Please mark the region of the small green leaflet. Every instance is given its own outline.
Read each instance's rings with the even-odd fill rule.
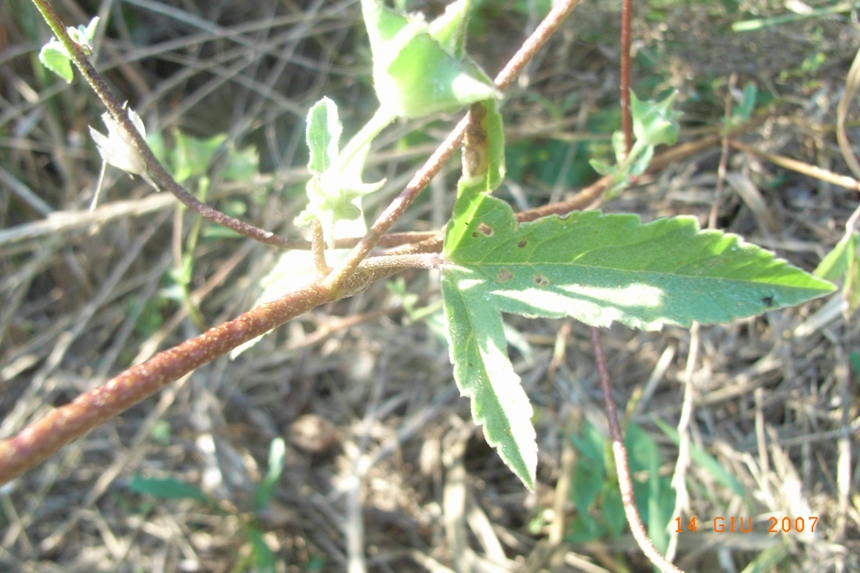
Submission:
[[[344,166],[339,145],[342,128],[336,104],[328,98],[324,97],[309,109],[307,121],[306,140],[309,151],[309,159],[308,168],[312,176],[306,187],[309,202],[307,207],[296,219],[296,224],[305,225],[316,219],[320,220],[329,240],[333,240],[334,227],[337,222],[343,220],[357,220],[361,215],[361,210],[357,204],[359,198],[380,189],[385,181],[369,184],[361,182],[361,171],[366,155],[369,150],[369,144],[364,146]]]
[[[71,55],[61,41],[52,37],[51,40],[42,47],[39,54],[39,60],[44,66],[64,79],[67,83],[71,83],[73,76],[71,64]],[[93,17],[87,26],[68,27],[67,31],[72,41],[76,43],[87,56],[93,54],[93,48],[92,44],[99,21],[99,17]]]
[[[488,195],[503,174],[502,157],[493,147],[501,145],[501,121],[491,101],[480,127],[471,122],[463,155],[466,175],[461,179],[453,216],[446,233],[444,253],[448,261],[442,271],[442,288],[454,374],[462,394],[472,397],[473,419],[484,426],[487,440],[529,489],[534,486],[537,452],[531,406],[507,355],[500,312],[553,318],[570,316],[592,326],[607,326],[616,321],[635,328],[655,330],[666,324],[689,326],[693,320],[703,323],[726,322],[777,308],[794,305],[833,291],[835,287],[732,235],[711,231],[700,231],[696,220],[689,217],[662,219],[644,225],[636,215],[605,215],[598,211],[579,212],[518,224],[509,205]],[[469,132],[475,132],[482,149],[470,149]],[[470,172],[470,165],[484,165],[485,172]],[[472,156],[488,158],[484,161],[473,162]]]
[[[834,281],[844,278],[842,290],[843,298],[847,305],[848,312],[852,312],[860,306],[860,266],[860,234],[852,232],[845,235],[823,259],[813,274],[826,280]]]
[[[272,440],[270,447],[268,463],[268,469],[265,477],[257,486],[254,497],[254,507],[256,511],[263,511],[268,509],[271,498],[280,479],[283,469],[286,450],[285,441],[279,437]]]
[[[308,110],[306,137],[310,157],[308,167],[313,176],[321,176],[331,169],[337,160],[339,151],[339,141],[342,131],[342,126],[339,120],[337,108],[333,101],[328,98],[324,97]]]

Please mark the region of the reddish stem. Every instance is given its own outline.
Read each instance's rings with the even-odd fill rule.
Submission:
[[[178,379],[219,356],[305,312],[334,299],[329,293],[314,283],[271,302],[258,307],[231,321],[221,324],[177,346],[156,355],[148,361],[129,369],[107,383],[79,396],[72,402],[56,409],[40,420],[31,424],[13,437],[0,441],[0,485],[41,462],[67,444]]]
[[[591,326],[590,333],[602,395],[609,425],[613,451],[621,496],[627,519],[638,545],[653,564],[665,572],[683,573],[656,550],[647,533],[636,508],[632,480],[629,470],[627,456],[612,390],[610,377],[605,355],[602,346],[599,329]]]
[[[622,0],[621,39],[620,37],[621,47],[620,81],[622,120],[622,129],[624,134],[627,151],[629,153],[633,144],[633,138],[631,117],[630,110],[630,48],[631,44],[630,35],[630,28],[632,4],[632,0]]]

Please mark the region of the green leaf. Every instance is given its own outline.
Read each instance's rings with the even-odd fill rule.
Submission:
[[[575,212],[563,218],[555,216],[517,225],[510,207],[498,199],[484,196],[474,201],[478,207],[462,211],[449,225],[444,251],[451,263],[444,271],[450,281],[469,291],[474,299],[499,311],[534,316],[555,317],[570,316],[593,326],[609,326],[614,320],[635,328],[654,330],[665,324],[689,326],[693,320],[703,323],[725,322],[802,302],[835,290],[832,284],[813,277],[736,236],[712,231],[700,231],[695,219],[687,217],[660,219],[644,225],[636,215],[604,215],[598,211]]]
[[[763,573],[781,569],[777,566],[791,555],[788,538],[784,537],[779,542],[766,548],[753,559],[740,573]],[[782,569],[787,570],[787,562]]]
[[[631,472],[647,471],[648,481],[635,491],[637,496],[636,502],[643,520],[647,523],[649,536],[660,551],[664,553],[668,543],[666,526],[671,518],[671,514],[674,509],[674,494],[671,487],[671,479],[659,475],[659,469],[661,462],[658,448],[653,439],[640,427],[634,424],[629,424],[626,429],[625,442]]]
[[[606,532],[606,528],[601,525],[592,517],[588,514],[583,513],[579,513],[572,520],[570,526],[570,533],[565,536],[565,541],[572,544],[579,544],[602,538]]]
[[[604,458],[606,437],[594,426],[587,421],[583,428],[582,435],[571,435],[570,438],[577,450],[589,460],[589,464],[596,465],[604,474],[606,471],[605,456]]]
[[[442,287],[449,346],[455,378],[462,395],[471,397],[473,418],[477,424],[484,424],[487,442],[498,451],[503,460],[530,490],[534,487],[537,457],[535,432],[531,422],[532,408],[507,355],[504,327],[499,313],[483,301],[474,299],[475,291],[462,284],[452,275],[443,272]],[[463,160],[464,174],[459,183],[457,200],[454,207],[455,217],[468,218],[472,209],[480,203],[480,198],[500,183],[504,175],[504,158],[502,121],[493,100],[472,105],[464,141]]]
[[[42,47],[39,53],[39,60],[46,68],[63,78],[67,83],[71,83],[73,79],[73,72],[69,57],[66,54],[65,47],[58,41],[53,39]]]
[[[236,181],[243,181],[248,182],[259,173],[259,153],[254,147],[247,147],[240,149],[236,149],[233,145],[229,145],[226,164],[220,174],[225,180]]]
[[[606,474],[602,467],[598,464],[593,463],[585,458],[580,458],[575,470],[571,492],[571,499],[577,511],[582,514],[586,514],[590,512],[592,506],[603,488],[603,485],[606,480]]]
[[[858,239],[858,233],[852,233],[844,236],[840,239],[830,252],[827,253],[813,273],[814,275],[830,281],[838,280],[844,276],[848,268],[850,260],[853,258],[856,244]]]
[[[342,131],[342,126],[339,120],[337,107],[335,103],[328,98],[324,97],[310,108],[308,113],[306,135],[306,139],[310,155],[308,166],[309,171],[314,175],[321,176],[336,163],[339,152],[339,141]]]
[[[55,38],[51,38],[40,50],[39,59],[44,66],[64,79],[67,83],[71,83],[73,76],[71,64],[71,55],[62,42]],[[91,55],[93,51],[92,43],[99,21],[99,17],[93,17],[87,26],[70,27],[66,29],[72,41],[76,43],[86,55]]]
[[[445,272],[442,278],[442,290],[448,329],[450,355],[454,368],[454,374],[461,394],[472,399],[472,411],[474,422],[484,425],[487,443],[496,449],[503,460],[530,490],[534,487],[537,458],[536,434],[531,422],[532,406],[507,356],[503,325],[499,312],[475,296],[476,290],[460,283],[457,278]]]
[[[481,198],[498,186],[504,178],[505,172],[504,140],[502,119],[493,99],[471,105],[470,120],[464,136],[463,153],[463,175],[458,183],[458,197],[455,203],[453,216],[453,220],[469,220],[474,212],[481,204]],[[458,230],[466,231],[466,226],[449,225],[447,233],[450,238],[445,243],[457,244],[463,237],[458,236]]]
[[[536,469],[535,433],[530,421],[532,410],[507,355],[501,312],[553,318],[569,316],[594,326],[607,326],[614,321],[642,329],[658,329],[665,324],[689,325],[694,319],[702,323],[723,322],[802,302],[834,290],[831,284],[815,278],[735,236],[699,230],[696,220],[685,216],[642,224],[636,215],[604,215],[597,211],[556,216],[518,225],[509,205],[489,195],[504,176],[501,119],[492,100],[473,105],[464,141],[464,174],[460,181],[453,216],[446,231],[442,285],[449,344],[455,379],[462,394],[472,398],[473,419],[484,426],[487,440],[528,488],[533,488]],[[650,154],[646,146],[667,142],[675,126],[671,96],[658,104],[637,102],[640,127],[639,153]]]
[[[280,478],[283,469],[286,450],[285,443],[282,438],[276,438],[271,441],[268,462],[268,468],[266,476],[256,489],[255,496],[255,510],[260,511],[267,509],[274,489]]]
[[[227,140],[227,135],[222,133],[206,139],[195,138],[178,130],[175,133],[175,146],[171,154],[171,162],[174,168],[174,176],[176,180],[182,182],[192,177],[200,177],[206,175],[211,167],[213,158],[220,147]]]
[[[613,539],[617,539],[624,530],[627,524],[627,522],[620,491],[616,483],[608,484],[603,493],[603,497],[600,512],[610,534]]]
[[[745,84],[743,92],[743,99],[741,105],[737,108],[733,114],[734,117],[744,121],[750,119],[755,108],[757,97],[757,88],[752,82]]]
[[[438,42],[448,53],[458,59],[462,58],[464,54],[465,41],[468,18],[471,7],[471,0],[458,0],[446,6],[444,13],[431,22],[429,26],[429,32],[432,38]]]
[[[362,0],[362,8],[373,55],[373,74],[375,91],[382,107],[397,116],[408,118],[422,117],[439,112],[451,112],[465,105],[496,97],[497,93],[493,83],[472,60],[462,54],[461,45],[463,32],[458,32],[458,18],[465,18],[469,6],[456,6],[431,27],[420,16],[399,14],[387,8],[378,0]]]
[[[656,444],[645,431],[638,426],[632,423],[627,426],[624,438],[625,444],[627,451],[629,467],[632,472],[646,471],[656,478],[660,463],[659,449],[658,451]]]
[[[849,354],[849,361],[852,369],[856,374],[860,375],[860,351],[854,351]]]
[[[593,158],[588,161],[591,166],[599,175],[603,176],[611,174],[614,170],[612,166],[607,162],[603,160],[595,158]]]
[[[248,535],[251,542],[254,559],[255,569],[255,573],[275,573],[276,561],[275,553],[271,549],[266,542],[264,536],[264,532],[255,526],[250,526],[248,530]]]
[[[643,145],[654,146],[662,144],[674,144],[677,139],[679,132],[677,119],[681,114],[672,109],[678,94],[677,90],[660,102],[639,100],[635,93],[631,89],[631,111],[633,126],[633,131],[637,142]]]
[[[181,481],[174,478],[144,478],[140,476],[134,476],[128,486],[131,491],[142,494],[148,494],[163,499],[191,499],[206,502],[211,501],[208,496],[195,486]]]

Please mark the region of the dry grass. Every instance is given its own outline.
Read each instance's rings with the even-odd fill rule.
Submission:
[[[257,522],[278,559],[277,571],[342,571],[361,554],[372,571],[647,571],[629,536],[577,545],[563,542],[573,512],[566,489],[577,457],[565,435],[584,420],[604,426],[586,328],[569,322],[511,320],[531,344],[532,356],[518,355],[517,367],[535,402],[541,453],[536,493],[528,493],[483,442],[453,384],[446,349],[424,322],[412,323],[382,284],[353,299],[319,309],[282,328],[235,361],[218,360],[110,422],[0,491],[0,570],[18,572],[244,571],[252,568],[246,527],[253,521],[253,487],[264,475],[269,441],[280,435],[289,440],[284,476],[271,504]],[[99,107],[81,81],[66,87],[32,64],[48,33],[27,0],[0,3],[0,407],[3,436],[128,366],[200,331],[176,303],[153,306],[193,217],[176,211],[173,199],[109,170],[103,207],[86,213],[99,168],[86,126],[98,123]],[[858,346],[858,327],[835,312],[816,322],[825,301],[816,302],[729,325],[646,334],[615,327],[604,332],[617,399],[660,445],[664,472],[671,475],[679,453],[653,422],[678,424],[686,391],[693,403],[689,434],[743,485],[745,501],[696,463],[685,463],[689,497],[683,519],[753,516],[754,533],[681,533],[676,563],[689,571],[739,571],[767,551],[783,550],[785,556],[762,571],[860,571],[860,467],[857,463],[858,387],[848,359]],[[357,1],[196,2],[56,0],[66,22],[84,22],[98,10],[111,24],[101,45],[100,68],[153,130],[178,128],[200,136],[225,131],[239,144],[258,146],[265,174],[243,186],[213,180],[209,201],[215,205],[243,202],[247,218],[266,228],[286,230],[301,207],[303,114],[324,93],[345,109],[348,131],[373,109]],[[817,20],[741,36],[714,24],[737,19],[718,5],[683,5],[637,25],[640,85],[678,87],[686,101],[688,135],[719,124],[724,91],[712,87],[732,72],[781,97],[769,120],[747,143],[847,175],[832,129],[857,30],[845,19]],[[750,155],[729,157],[717,222],[809,270],[838,238],[857,201],[852,192],[781,170]],[[506,103],[511,135],[575,140],[595,114],[614,105],[617,82],[616,14],[591,3],[582,7],[529,72],[530,89],[559,107],[570,93],[577,99],[561,119],[518,87]],[[235,239],[204,240],[195,252],[193,290],[206,326],[247,310],[274,255],[266,248]],[[686,159],[604,206],[652,217],[687,213],[706,223],[718,185],[719,148]],[[471,45],[493,72],[526,33],[528,19],[512,11],[485,11],[490,19]],[[216,507],[187,500],[157,500],[128,491],[134,475],[181,478],[220,500]],[[444,222],[451,202],[450,190],[440,181],[402,228],[432,229]],[[388,197],[414,162],[414,151],[398,152],[387,135],[373,170],[389,178]],[[767,534],[769,516],[819,517],[816,534]],[[510,186],[503,194],[535,204],[570,190],[525,181],[527,189]],[[417,272],[406,277],[409,289],[431,305],[439,296],[433,277]],[[818,69],[801,70],[817,50],[826,58]],[[780,12],[769,1],[747,6],[766,15]],[[445,128],[429,123],[426,136],[440,138]]]

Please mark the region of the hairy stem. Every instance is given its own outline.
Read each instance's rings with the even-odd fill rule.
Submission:
[[[331,293],[316,284],[312,284],[252,310],[231,321],[221,324],[177,346],[156,355],[148,361],[127,370],[105,384],[79,396],[72,402],[56,409],[43,418],[29,425],[16,435],[0,442],[0,485],[41,462],[67,444],[166,386],[186,374],[256,337],[321,304],[335,300]]]

